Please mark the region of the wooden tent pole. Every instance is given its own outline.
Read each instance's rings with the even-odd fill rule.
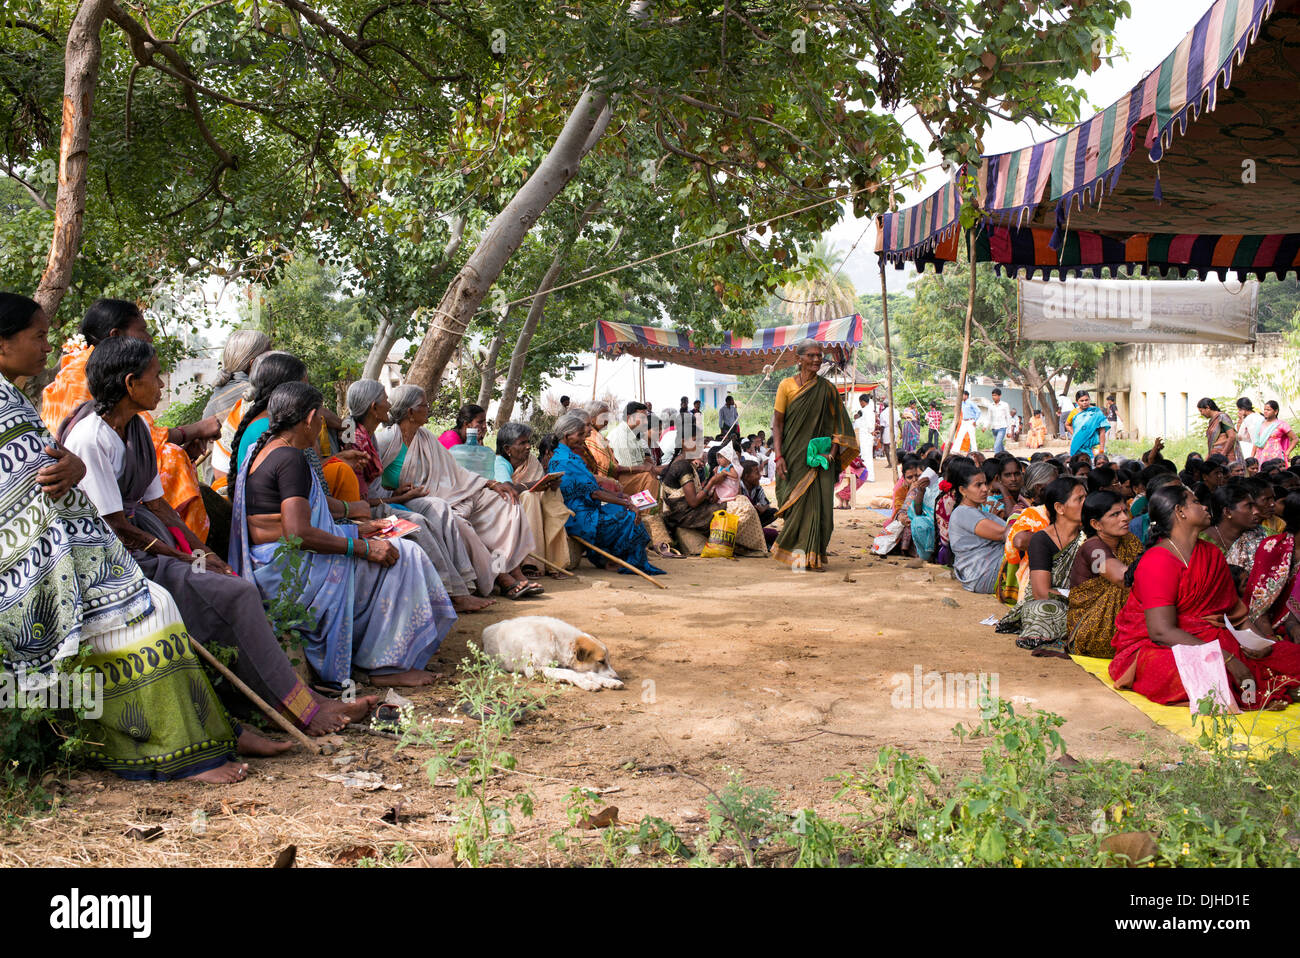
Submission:
[[[966,386],[971,335],[976,288],[976,259],[973,232],[968,229],[966,235],[970,263],[969,276],[968,303],[965,321],[962,357],[955,406],[954,429],[950,452],[954,452],[956,436],[961,427],[962,411],[962,393]],[[973,445],[977,448],[977,439]]]
[[[901,435],[895,434],[901,431],[901,418],[899,430],[894,428],[894,418],[897,414],[895,404],[891,341],[888,314],[886,268],[883,256],[878,256],[882,291],[882,311],[887,369],[888,410],[886,416],[886,426],[893,441],[893,454],[890,460],[891,476],[896,485],[899,477],[899,450]]]
[[[597,386],[599,363],[600,353],[596,351],[593,372],[592,400],[596,400],[597,390]]]

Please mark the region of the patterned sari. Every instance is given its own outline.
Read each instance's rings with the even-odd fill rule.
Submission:
[[[313,615],[316,624],[303,632],[307,660],[326,684],[339,687],[350,678],[353,666],[376,675],[423,668],[458,618],[434,566],[416,544],[399,539],[389,542],[399,550],[398,562],[387,568],[361,558],[303,551],[299,601]],[[246,519],[246,484],[251,468],[239,469],[234,500],[230,568],[257,585],[264,599],[273,600],[281,591],[287,567],[286,559],[276,555],[281,543],[251,544]],[[312,526],[336,536],[356,538],[357,526],[336,524],[331,517],[326,496],[313,471],[310,501]]]
[[[1005,539],[1003,564],[1000,570],[996,590],[997,597],[1007,605],[1015,606],[1021,595],[1030,593],[1027,551],[1023,552],[1014,548],[1013,541],[1021,532],[1034,533],[1049,526],[1049,520],[1044,506],[1028,506],[1012,518],[1008,526]]]
[[[165,498],[201,542],[206,542],[210,523],[199,488],[197,472],[187,453],[180,447],[168,441],[168,429],[156,425],[149,414],[141,413],[149,426],[157,457]],[[94,347],[90,347],[62,355],[58,376],[43,390],[41,416],[50,432],[56,432],[67,417],[81,404],[92,399],[86,378],[85,367]]]
[[[1020,593],[1017,605],[998,623],[997,632],[1019,632],[1023,638],[1017,643],[1024,647],[1031,648],[1062,642],[1067,636],[1068,598],[1054,592],[1041,599],[1034,598],[1032,588],[1027,588]],[[1084,538],[1081,532],[1053,556],[1051,572],[1051,588],[1064,590],[1070,587],[1070,574],[1078,549]],[[1028,560],[1023,563],[1027,569]]]
[[[1285,532],[1264,539],[1258,546],[1245,593],[1245,600],[1250,608],[1252,616],[1257,618],[1266,613],[1275,631],[1280,630],[1288,617],[1300,618],[1300,596],[1296,589],[1297,558],[1294,535]]]
[[[657,499],[660,491],[660,485],[653,473],[645,472],[627,474],[620,478],[615,475],[618,464],[612,446],[606,437],[593,428],[586,437],[586,448],[596,469],[590,470],[598,477],[603,477],[614,480],[625,494],[630,496],[641,491],[647,491]]]
[[[787,474],[777,479],[776,488],[779,506],[777,513],[784,521],[771,553],[776,560],[792,568],[823,568],[828,560],[827,552],[833,528],[833,491],[839,473],[857,456],[858,448],[852,422],[835,387],[826,379],[816,376],[800,387],[796,376],[790,378],[793,393],[784,412],[781,447]],[[825,437],[839,445],[839,460],[826,469],[807,463],[807,448],[812,440]]]
[[[1159,704],[1173,704],[1188,701],[1171,648],[1149,638],[1144,614],[1148,608],[1175,607],[1178,627],[1204,642],[1218,642],[1224,654],[1232,655],[1245,666],[1256,680],[1257,692],[1253,706],[1242,703],[1234,684],[1234,695],[1243,709],[1257,709],[1300,685],[1300,645],[1278,641],[1263,660],[1243,657],[1238,642],[1223,625],[1223,618],[1240,601],[1221,550],[1202,540],[1197,541],[1186,565],[1168,549],[1157,545],[1146,551],[1137,568],[1132,591],[1116,622],[1116,631],[1112,643],[1116,651],[1108,672],[1118,688],[1130,688]]]
[[[1116,618],[1127,600],[1130,590],[1120,583],[1113,582],[1104,575],[1096,574],[1070,588],[1067,621],[1068,633],[1067,646],[1070,653],[1089,657],[1110,658],[1115,654],[1111,642],[1114,635]],[[1114,552],[1116,560],[1130,566],[1141,553],[1143,548],[1139,539],[1130,533],[1120,539]],[[1092,548],[1085,544],[1085,550]]]
[[[91,649],[85,665],[103,676],[103,713],[92,723],[91,738],[98,743],[90,755],[107,768],[127,778],[164,780],[214,769],[234,756],[235,734],[190,647],[185,627],[168,592],[149,582],[115,534],[104,525],[93,505],[76,487],[59,500],[51,500],[37,485],[36,472],[54,462],[43,449],[53,441],[25,395],[0,375],[0,517],[0,672],[16,674],[19,689],[42,690],[56,680],[57,663],[78,653],[84,643]]]
[[[1274,459],[1287,460],[1288,454],[1295,441],[1295,435],[1287,422],[1276,418],[1266,422],[1259,430],[1260,434],[1254,441],[1255,450],[1254,454],[1261,463]]]
[[[1214,412],[1209,418],[1206,427],[1206,436],[1208,455],[1216,452],[1216,444],[1222,435],[1236,429],[1235,425],[1225,412]],[[1240,445],[1236,442],[1232,442],[1222,453],[1229,463],[1241,461]]]

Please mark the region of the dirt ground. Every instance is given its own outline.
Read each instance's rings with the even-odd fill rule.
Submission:
[[[867,551],[884,518],[865,504],[888,491],[883,479],[860,492],[858,509],[837,512],[831,571],[795,575],[767,559],[668,561],[665,592],[636,577],[582,567],[576,579],[546,581],[547,595],[515,604],[501,599],[488,613],[463,616],[429,667],[444,678],[411,696],[420,716],[441,718],[440,726],[460,732],[452,706],[457,664],[485,625],[513,615],[546,614],[562,618],[605,641],[627,690],[592,693],[559,686],[538,714],[519,726],[509,745],[519,767],[495,782],[501,792],[533,791],[537,811],[517,836],[539,863],[561,861],[545,840],[565,825],[564,801],[575,784],[598,790],[625,822],[650,814],[669,820],[686,837],[705,828],[707,787],[721,788],[733,768],[749,783],[776,788],[783,806],[835,811],[833,774],[871,761],[887,744],[922,754],[951,771],[977,765],[981,742],[958,743],[951,728],[978,722],[977,708],[898,707],[901,679],[933,671],[995,674],[1000,697],[1065,716],[1062,732],[1074,757],[1137,760],[1156,750],[1173,754],[1181,743],[1068,660],[1032,657],[979,621],[1002,610],[992,597],[966,594],[946,569],[872,557]],[[444,862],[454,788],[430,784],[422,766],[428,749],[394,750],[392,741],[361,732],[347,732],[335,757],[309,756],[300,748],[276,759],[252,759],[248,781],[234,786],[125,783],[103,772],[82,773],[62,790],[62,805],[0,838],[1,865],[270,865],[285,846],[297,845],[299,865],[340,864],[383,853],[400,841],[416,849],[413,864]],[[365,792],[317,777],[342,771],[334,760],[344,755],[402,790]],[[133,825],[163,829],[147,842],[127,834]],[[204,835],[192,826],[200,810],[208,817]],[[382,819],[397,804],[396,823]]]

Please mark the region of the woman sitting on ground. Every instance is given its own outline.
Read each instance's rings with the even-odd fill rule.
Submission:
[[[151,342],[152,338],[142,313],[136,304],[125,300],[99,299],[88,309],[80,325],[80,335],[65,344],[58,375],[43,391],[41,415],[51,433],[57,433],[73,409],[92,398],[86,380],[86,364],[97,346],[110,338],[127,337]],[[206,418],[197,423],[171,428],[157,426],[150,415],[146,420],[154,446],[165,497],[202,541],[206,541],[209,530],[209,519],[200,490],[197,471],[185,446],[199,456],[198,447],[219,435],[219,425],[214,418]]]
[[[1021,486],[1021,495],[1030,503],[1020,510],[1008,524],[1005,538],[1002,562],[999,571],[996,595],[1005,604],[1015,606],[1021,595],[1030,595],[1030,571],[1027,552],[1030,540],[1035,533],[1047,527],[1049,520],[1043,496],[1049,484],[1059,477],[1058,469],[1052,461],[1041,461],[1028,465]]]
[[[474,596],[474,592],[490,593],[494,585],[490,553],[478,543],[478,564],[462,530],[462,524],[477,544],[471,528],[444,501],[428,499],[426,489],[405,484],[390,493],[383,490],[379,480],[383,472],[381,460],[373,438],[380,424],[387,421],[391,407],[384,387],[376,380],[359,380],[349,386],[346,399],[350,418],[344,422],[344,434],[350,436],[349,448],[361,455],[352,463],[361,490],[365,490],[364,502],[345,505],[330,498],[331,516],[387,518],[396,516],[416,524],[418,529],[409,537],[430,557],[458,613],[473,613],[494,605],[494,600]],[[413,500],[420,500],[421,512],[413,511],[408,505]]]
[[[1300,493],[1290,493],[1282,501],[1285,531],[1268,537],[1259,544],[1244,596],[1253,616],[1267,619],[1277,635],[1300,643],[1300,592],[1297,588],[1297,571],[1300,567],[1300,556],[1296,548],[1296,537],[1300,530]]]
[[[143,416],[156,409],[162,394],[159,360],[152,346],[142,340],[116,336],[99,345],[85,367],[93,402],[79,405],[65,421],[58,439],[87,465],[81,488],[148,578],[168,591],[192,634],[201,644],[236,649],[235,673],[260,696],[309,733],[324,736],[364,717],[375,703],[372,698],[348,705],[317,696],[296,676],[269,623],[257,588],[233,575],[223,559],[202,544],[164,497],[153,448]]]
[[[565,526],[572,513],[565,504],[559,489],[559,478],[548,474],[532,451],[534,436],[533,428],[525,423],[512,421],[502,425],[497,435],[496,481],[512,484],[518,495],[540,555],[561,569],[568,567],[570,556]],[[559,577],[562,573],[550,570],[549,575]],[[541,569],[532,574],[541,574]]]
[[[762,553],[767,551],[760,521],[747,497],[741,496],[751,506],[742,513],[743,505],[734,499],[724,504],[719,497],[731,476],[730,471],[715,470],[711,475],[707,466],[707,455],[702,444],[689,440],[687,448],[664,470],[660,478],[663,492],[664,520],[668,531],[682,539],[679,530],[692,530],[706,537],[715,511],[725,510],[737,515],[743,528],[744,548]],[[738,528],[736,545],[742,547],[742,531]],[[730,470],[730,460],[724,452],[721,461]]]
[[[566,530],[648,574],[656,575],[664,573],[650,564],[645,554],[649,536],[627,497],[610,492],[599,485],[580,454],[586,447],[586,434],[590,427],[587,417],[570,413],[560,417],[555,426],[555,434],[560,441],[548,463],[548,471],[561,473],[560,490],[566,505],[573,514],[566,524]],[[586,554],[597,567],[604,568],[606,559],[587,549]]]
[[[224,491],[226,475],[230,465],[230,442],[237,427],[237,422],[227,430],[226,421],[234,407],[254,392],[249,380],[249,372],[254,361],[270,350],[270,337],[257,329],[239,329],[230,335],[224,348],[220,375],[203,412],[203,419],[214,418],[221,426],[221,436],[213,442],[210,456],[205,465],[207,480],[217,491]],[[220,479],[220,487],[215,484]]]
[[[649,465],[625,466],[618,462],[613,448],[603,432],[610,423],[611,415],[608,405],[598,400],[582,404],[592,426],[586,438],[586,447],[590,457],[588,464],[595,475],[611,478],[617,481],[623,492],[630,496],[642,491],[647,491],[657,499],[659,495],[659,480],[656,476],[654,467]]]
[[[465,469],[425,426],[431,413],[425,392],[418,386],[405,385],[395,388],[390,398],[389,425],[380,429],[375,438],[384,471],[378,483],[371,486],[372,495],[406,486],[421,487],[428,495],[408,500],[404,505],[427,516],[435,526],[446,506],[452,508],[458,520],[457,526],[473,560],[480,591],[490,588],[493,581],[507,598],[518,599],[544,593],[544,587],[526,577],[520,565],[535,547],[534,538],[513,487]]]
[[[455,425],[442,433],[437,440],[447,449],[467,442],[467,430],[472,429],[476,430],[477,440],[480,445],[486,445],[487,425],[487,415],[483,407],[472,403],[462,405],[457,412]]]
[[[1127,600],[1129,589],[1124,583],[1127,569],[1142,551],[1141,541],[1128,530],[1129,515],[1121,498],[1112,492],[1099,491],[1089,494],[1083,505],[1082,518],[1083,535],[1088,536],[1077,551],[1070,575],[1067,621],[1068,633],[1067,649],[1070,653],[1085,656],[1110,658],[1115,654],[1111,643],[1115,630],[1115,619]]]
[[[1000,563],[1006,523],[982,510],[988,495],[988,484],[982,469],[967,460],[956,460],[949,466],[947,479],[956,495],[948,532],[957,577],[967,591],[986,594],[993,593]]]
[[[1048,525],[1031,536],[1027,548],[1030,591],[1021,594],[1017,605],[998,623],[998,632],[1019,632],[1021,636],[1016,642],[1017,647],[1032,651],[1051,645],[1053,651],[1060,652],[1067,632],[1067,596],[1070,573],[1081,538],[1082,510],[1087,493],[1086,483],[1077,477],[1062,477],[1050,483],[1044,491],[1043,498],[1049,521]]]
[[[1215,546],[1223,553],[1236,582],[1240,588],[1244,588],[1248,574],[1239,563],[1243,561],[1253,565],[1254,550],[1264,537],[1258,534],[1250,535],[1248,540],[1249,550],[1247,554],[1241,550],[1233,551],[1238,539],[1252,530],[1257,532],[1260,519],[1251,490],[1238,480],[1217,488],[1210,498],[1211,525],[1200,537]]]
[[[1118,688],[1130,688],[1159,704],[1174,704],[1188,701],[1171,646],[1182,644],[1198,645],[1218,641],[1238,704],[1247,709],[1284,707],[1300,683],[1300,645],[1279,641],[1261,653],[1243,649],[1223,623],[1225,614],[1236,628],[1249,627],[1265,637],[1274,637],[1266,615],[1255,616],[1239,598],[1221,550],[1199,537],[1210,525],[1209,512],[1185,486],[1170,483],[1149,494],[1150,545],[1130,567],[1125,579],[1132,591],[1116,622],[1116,632],[1112,642],[1116,652],[1108,671]],[[1254,695],[1242,693],[1248,680]]]
[[[321,393],[307,383],[288,382],[275,389],[268,404],[270,423],[249,452],[246,465],[236,474],[231,564],[236,573],[256,583],[264,598],[272,600],[292,581],[297,602],[306,607],[315,624],[302,630],[307,661],[326,684],[339,689],[350,679],[354,667],[369,673],[369,682],[381,686],[422,686],[434,679],[423,669],[456,620],[456,613],[431,561],[413,542],[367,538],[379,529],[378,520],[365,520],[354,526],[334,523],[322,487],[303,454],[317,439],[323,414]],[[300,538],[302,550],[293,558],[280,540]]]
[[[6,425],[0,436],[0,459],[7,463],[1,500],[7,520],[0,541],[0,573],[6,586],[0,605],[0,671],[24,691],[43,692],[81,651],[89,652],[81,664],[102,676],[102,715],[90,722],[91,758],[122,777],[145,780],[189,779],[220,784],[242,781],[248,767],[234,760],[237,736],[196,658],[179,613],[166,590],[148,580],[117,537],[103,523],[94,506],[76,486],[87,470],[79,458],[53,440],[25,395],[12,384],[14,379],[41,374],[49,351],[48,321],[38,304],[26,297],[0,292],[0,418]]]

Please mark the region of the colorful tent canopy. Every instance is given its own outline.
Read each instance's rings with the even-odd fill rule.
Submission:
[[[1117,103],[1064,134],[1021,150],[982,157],[975,175],[982,215],[976,235],[976,257],[1009,272],[1100,275],[1103,269],[1227,275],[1283,275],[1300,267],[1300,7],[1300,0],[1217,0],[1170,54]],[[942,265],[969,254],[959,249],[960,169],[952,182],[914,206],[879,218],[877,252],[901,269],[905,263]],[[1148,156],[1127,163],[1140,145]]]
[[[759,329],[750,338],[728,333],[722,345],[714,347],[696,347],[687,334],[660,328],[602,321],[596,322],[594,350],[597,354],[612,357],[626,354],[643,358],[663,360],[695,368],[739,375],[758,373],[767,365],[794,365],[793,346],[804,339],[814,339],[823,344],[837,363],[844,363],[848,350],[861,344],[864,331],[861,315],[855,315],[815,323]]]

